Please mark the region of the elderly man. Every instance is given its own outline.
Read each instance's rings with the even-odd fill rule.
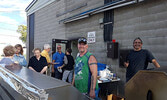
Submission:
[[[44,44],[44,49],[41,53],[41,55],[45,57],[47,61],[48,64],[51,64],[51,62],[50,58],[49,53],[51,49],[51,46],[48,44]]]
[[[72,84],[75,85],[75,86],[80,92],[84,94],[88,94],[91,98],[94,98],[98,96],[95,93],[96,90],[98,90],[97,77],[97,61],[95,57],[89,52],[88,52],[87,48],[88,49],[87,39],[85,38],[79,38],[78,41],[78,46],[79,54],[75,61],[74,73],[73,82]]]
[[[149,62],[154,64],[155,66],[155,67],[159,68],[160,66],[152,54],[152,53],[145,49],[142,49],[143,42],[142,41],[139,37],[137,38],[135,38],[133,42],[134,51],[133,49],[128,55],[125,64],[124,62],[125,67],[127,67],[126,77],[126,81],[129,81],[139,70],[143,70],[147,69],[148,65]]]

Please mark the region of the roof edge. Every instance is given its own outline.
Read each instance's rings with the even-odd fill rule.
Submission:
[[[27,13],[28,11],[28,10],[39,0],[33,0],[28,6],[25,10]]]

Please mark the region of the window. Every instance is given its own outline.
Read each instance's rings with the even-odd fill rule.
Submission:
[[[113,27],[114,15],[114,11],[112,10],[107,10],[109,11],[105,11],[104,14],[104,41],[108,42],[106,41],[112,41]],[[104,3],[105,4],[112,2],[114,0],[105,0]]]

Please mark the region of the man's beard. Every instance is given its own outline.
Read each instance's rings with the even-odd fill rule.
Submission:
[[[138,50],[142,48],[139,46],[133,46],[135,50]]]
[[[84,53],[86,51],[84,50],[79,50],[79,53]]]

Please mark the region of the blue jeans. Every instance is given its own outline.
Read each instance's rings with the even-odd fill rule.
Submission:
[[[95,100],[101,100],[98,96],[100,88],[97,89],[99,90],[95,90],[95,96],[96,94]]]
[[[55,79],[56,78],[61,80],[62,78],[62,73],[61,73],[56,69],[58,68],[54,68],[55,75]]]
[[[63,75],[62,80],[66,82],[66,81],[68,77],[68,82],[71,83],[72,83],[73,75],[73,70],[69,71],[71,70],[65,70],[63,73]]]

